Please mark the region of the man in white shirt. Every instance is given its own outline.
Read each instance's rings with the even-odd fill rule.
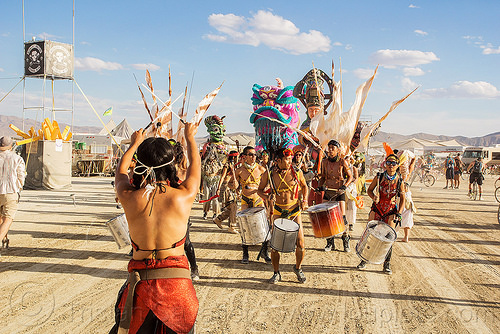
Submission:
[[[9,239],[7,238],[7,234],[15,216],[17,209],[19,198],[19,193],[24,184],[26,174],[25,171],[25,164],[23,159],[12,151],[13,140],[8,136],[4,136],[0,138],[0,238],[2,241],[2,248],[8,248],[9,244]]]

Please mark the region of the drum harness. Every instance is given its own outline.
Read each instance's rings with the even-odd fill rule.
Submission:
[[[281,218],[285,218],[284,216],[288,217],[292,214],[296,212],[293,212],[298,208],[299,212],[302,211],[299,204],[294,210],[290,211],[281,209],[280,207],[273,204],[273,208],[274,208],[281,213]],[[266,168],[268,175],[269,181],[271,188],[271,192],[276,194],[278,193],[278,189],[277,189],[271,174],[271,172],[267,165]],[[298,187],[299,189],[298,177],[293,168],[293,166],[290,166],[291,169],[294,176],[297,181],[296,196],[297,199],[298,197]],[[281,180],[279,187],[284,181],[286,185],[286,183],[282,177],[278,174]],[[267,233],[266,238],[267,239],[272,229],[269,229]],[[295,219],[298,215],[291,220]],[[285,174],[285,178],[288,172]],[[291,189],[288,185],[288,189]]]
[[[275,203],[272,207],[281,214],[279,218],[288,218],[296,213],[301,211],[300,205],[297,205],[294,209],[290,210],[286,209],[282,209],[279,205]],[[288,175],[288,169],[284,175],[283,179],[279,173],[278,174],[281,180],[280,184],[277,189],[271,174],[268,168],[268,172],[272,190],[277,194],[279,193],[279,188],[284,182],[287,187],[288,188],[284,190],[288,190],[293,191],[292,187],[289,186],[285,180],[287,173]],[[297,182],[296,187],[294,192],[294,196],[297,200],[298,196],[299,184],[298,176],[292,165],[291,167],[292,175]]]
[[[394,209],[389,210],[389,212],[382,214],[376,205],[375,201],[372,206],[372,210],[379,214],[382,221],[387,217],[393,214],[396,214],[397,219],[395,219],[396,223],[396,227],[401,224],[401,216],[397,211],[397,198],[399,198],[400,194],[400,189],[402,181],[401,177],[397,172],[394,177],[398,177],[397,185],[396,187],[397,191],[396,195],[392,198],[391,197],[391,202],[392,202],[394,198],[395,205],[396,205]],[[395,178],[389,180],[388,174],[387,176],[385,171],[384,173],[378,173],[377,178],[377,184],[376,188],[379,195],[378,195],[380,198],[380,184],[384,176],[385,175],[386,175],[388,180],[391,181]],[[392,212],[395,210],[397,212]]]

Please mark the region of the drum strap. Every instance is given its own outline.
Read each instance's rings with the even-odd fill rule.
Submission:
[[[299,212],[300,212],[300,205],[296,205],[295,208],[289,211],[288,209],[283,209],[276,204],[274,205],[274,209],[280,213],[280,218],[287,218],[292,216]]]
[[[129,288],[119,325],[118,334],[124,334],[129,332],[133,308],[133,301],[136,285],[142,280],[177,278],[182,278],[191,279],[190,270],[183,268],[159,268],[155,269],[135,270],[129,273],[127,281],[129,284]]]

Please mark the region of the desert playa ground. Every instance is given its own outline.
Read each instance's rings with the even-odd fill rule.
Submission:
[[[257,247],[252,248],[250,265],[241,264],[240,237],[220,230],[212,223],[201,219],[201,206],[197,203],[192,210],[192,238],[196,251],[201,278],[195,285],[200,304],[196,333],[455,333],[500,333],[500,226],[496,218],[498,206],[492,195],[494,178],[485,179],[485,200],[480,202],[467,200],[465,182],[459,190],[443,190],[443,179],[430,188],[414,183],[413,192],[418,209],[410,243],[395,243],[393,258],[393,276],[382,274],[382,265],[369,265],[362,272],[356,269],[359,259],[355,252],[323,251],[325,240],[314,238],[305,214],[306,254],[303,269],[307,277],[306,284],[299,284],[291,269],[295,258],[291,253],[282,256],[283,281],[275,285],[266,283],[273,273],[271,265],[256,261]],[[0,333],[106,333],[113,324],[115,296],[126,277],[127,249],[119,250],[104,222],[122,212],[115,207],[113,191],[108,178],[74,178],[72,189],[61,191],[23,191],[19,211],[9,234],[11,249],[2,251],[0,262]],[[363,231],[368,210],[359,210],[358,222],[353,233],[352,249]],[[341,241],[337,240],[337,248],[341,248]]]

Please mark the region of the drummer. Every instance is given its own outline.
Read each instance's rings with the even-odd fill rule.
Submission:
[[[228,219],[228,232],[238,234],[237,227],[236,218],[237,206],[235,190],[234,190],[229,186],[229,182],[234,179],[234,169],[235,163],[238,157],[238,152],[233,150],[229,154],[226,163],[223,168],[221,178],[219,182],[216,194],[221,196],[222,210],[222,212],[212,220],[221,229],[223,228],[222,223],[225,219]]]
[[[385,172],[377,174],[376,178],[372,181],[367,192],[369,197],[374,200],[369,215],[369,220],[378,220],[383,221],[393,228],[399,223],[401,223],[401,214],[405,207],[405,187],[401,176],[397,171],[399,164],[399,158],[394,154],[389,154],[385,160]],[[392,274],[390,263],[392,252],[392,247],[391,247],[384,262],[383,271],[388,274]],[[356,268],[363,269],[366,265],[366,261],[362,260]],[[376,196],[374,190],[378,188],[377,194]]]
[[[246,146],[241,154],[242,160],[241,166],[236,169],[233,177],[230,182],[230,186],[237,190],[240,184],[242,189],[241,198],[241,210],[254,207],[264,207],[264,200],[256,193],[262,176],[266,172],[266,168],[256,162],[257,155],[255,149],[250,146]],[[266,262],[271,262],[271,259],[268,254],[268,243],[266,240],[262,245],[261,249],[257,258],[263,257]],[[242,245],[243,254],[241,262],[248,265],[249,261],[248,245]]]
[[[339,202],[344,223],[346,227],[349,225],[346,218],[345,191],[346,189],[354,180],[350,169],[347,162],[340,154],[340,144],[338,141],[332,139],[328,143],[327,159],[323,159],[321,163],[321,168],[318,191],[324,191],[324,200],[331,201],[335,201]],[[344,251],[349,253],[350,249],[349,244],[350,238],[347,227],[342,236]],[[332,237],[327,239],[327,244],[325,248],[325,251],[335,250],[334,237]]]
[[[258,193],[261,197],[269,199],[273,196],[275,201],[274,208],[273,219],[282,218],[293,220],[300,225],[296,244],[297,246],[295,253],[296,257],[296,263],[293,270],[296,275],[299,282],[303,283],[307,280],[301,268],[305,252],[304,235],[301,217],[301,211],[307,207],[308,188],[301,169],[296,169],[292,166],[293,152],[289,149],[282,149],[277,150],[276,157],[276,165],[270,172],[272,192],[269,194],[264,191],[268,185],[269,177],[267,173],[263,175],[259,186]],[[280,253],[272,248],[271,255],[274,273],[269,282],[273,284],[281,280],[281,276],[279,268]]]

